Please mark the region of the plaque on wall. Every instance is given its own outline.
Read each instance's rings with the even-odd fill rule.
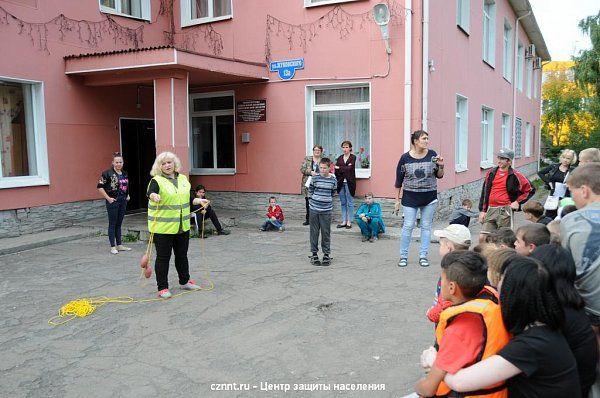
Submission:
[[[253,99],[237,101],[236,106],[236,122],[266,122],[266,99],[253,100]]]

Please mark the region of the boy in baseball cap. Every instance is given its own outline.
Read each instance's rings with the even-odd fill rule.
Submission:
[[[469,229],[465,226],[461,224],[451,224],[443,229],[434,231],[434,236],[439,237],[439,253],[442,258],[449,253],[458,250],[468,250],[471,244],[471,234]],[[439,318],[442,311],[452,305],[452,302],[443,300],[441,293],[441,277],[438,282],[434,298],[434,305],[428,310],[426,314],[429,320],[435,323],[439,322]]]

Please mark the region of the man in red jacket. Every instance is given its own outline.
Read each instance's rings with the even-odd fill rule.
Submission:
[[[480,236],[480,242],[484,242],[488,234],[495,231],[501,227],[512,227],[513,221],[513,211],[519,211],[521,206],[536,192],[527,178],[520,172],[512,168],[512,161],[514,158],[514,152],[506,148],[502,148],[496,153],[498,166],[488,171],[484,180],[479,206],[480,213],[479,218],[479,222],[483,224]]]
[[[269,198],[269,206],[267,210],[267,218],[259,230],[265,231],[271,228],[276,228],[279,232],[283,232],[284,228],[283,227],[284,215],[282,210],[280,206],[276,202],[276,198],[273,196]]]

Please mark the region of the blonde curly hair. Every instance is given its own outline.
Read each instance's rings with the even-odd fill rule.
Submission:
[[[166,151],[159,154],[156,158],[151,169],[150,174],[153,177],[162,173],[161,168],[162,163],[167,160],[172,160],[175,166],[175,172],[179,172],[181,167],[181,162],[179,158],[175,154],[171,152]]]

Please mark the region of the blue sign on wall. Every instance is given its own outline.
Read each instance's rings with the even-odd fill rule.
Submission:
[[[278,61],[272,61],[270,64],[270,72],[278,72],[279,77],[283,80],[290,80],[294,77],[296,69],[304,69],[304,58],[295,59]]]

